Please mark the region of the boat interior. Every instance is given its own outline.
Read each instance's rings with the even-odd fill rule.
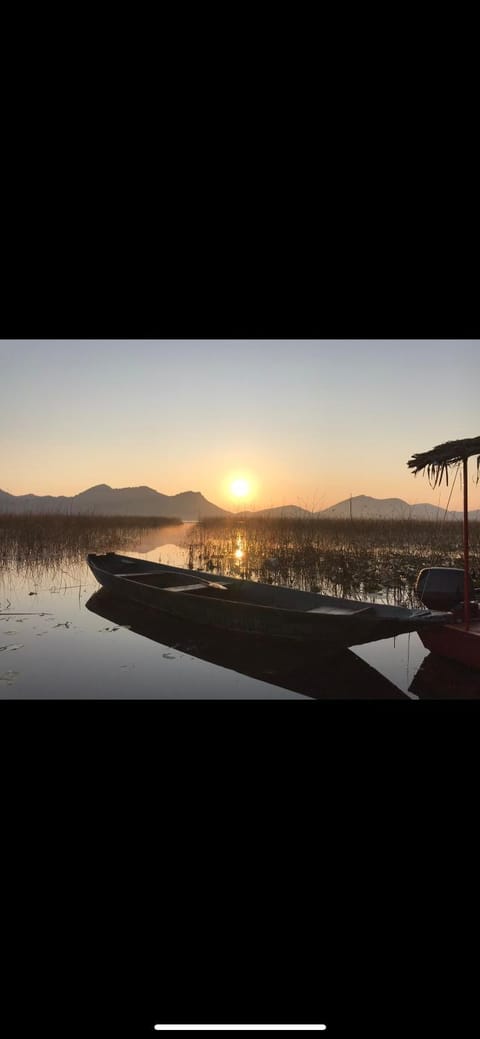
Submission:
[[[380,620],[409,622],[433,612],[427,608],[412,609],[402,606],[392,606],[376,602],[370,603],[364,601],[337,597],[221,575],[213,575],[181,568],[165,568],[160,564],[147,563],[144,570],[141,560],[108,553],[104,556],[92,554],[89,558],[93,567],[125,582],[138,582],[145,587],[173,593],[180,592],[198,598],[207,598],[230,603],[241,603],[291,611],[348,618],[359,617],[369,619],[373,615]],[[451,615],[445,614],[445,619]]]
[[[228,590],[227,584],[214,581],[209,581],[192,575],[191,577],[183,574],[179,574],[175,572],[167,572],[159,573],[155,572],[145,573],[132,573],[126,574],[122,572],[114,575],[128,581],[132,581],[141,583],[145,585],[166,591],[179,592],[203,591],[205,593],[209,591],[224,592]]]
[[[328,596],[324,602],[318,594],[235,579],[230,582],[226,578],[219,581],[209,581],[199,577],[171,572],[127,573],[122,572],[115,575],[123,580],[174,593],[179,592],[220,599],[299,611],[341,616],[362,614],[374,612],[374,605],[360,602],[339,605],[338,600],[330,602]]]

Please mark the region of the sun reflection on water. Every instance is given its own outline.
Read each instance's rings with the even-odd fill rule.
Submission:
[[[236,561],[239,562],[244,559],[245,555],[245,547],[246,549],[245,540],[241,534],[237,534],[236,543],[236,548],[233,554]]]

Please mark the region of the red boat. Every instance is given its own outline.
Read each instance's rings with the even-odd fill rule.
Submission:
[[[426,632],[418,632],[425,647],[434,653],[458,662],[472,669],[480,670],[480,589],[474,589],[469,569],[468,471],[468,458],[477,455],[477,481],[480,468],[480,437],[466,439],[447,442],[421,454],[413,455],[407,464],[415,472],[426,471],[434,487],[441,483],[444,476],[448,485],[448,471],[450,467],[462,465],[463,469],[463,525],[464,569],[435,567],[422,570],[418,576],[416,589],[421,602],[430,609],[451,610],[452,622]]]
[[[459,662],[470,668],[480,669],[480,619],[469,622],[470,626],[466,628],[464,623],[441,626],[426,633],[418,632],[424,646],[432,652]]]

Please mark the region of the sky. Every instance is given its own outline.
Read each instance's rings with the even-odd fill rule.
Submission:
[[[426,477],[412,475],[405,464],[410,456],[447,440],[480,435],[480,340],[85,340],[0,340],[0,488],[13,494],[75,494],[100,482],[115,487],[146,485],[169,495],[188,490],[201,491],[208,500],[227,509],[260,508],[290,504],[318,510],[359,494],[446,506],[451,487],[433,491]],[[480,485],[475,485],[476,465],[470,461],[469,506],[480,508]],[[462,508],[461,481],[458,477],[449,508]],[[245,481],[236,488],[248,492],[237,498],[230,489],[235,480]]]

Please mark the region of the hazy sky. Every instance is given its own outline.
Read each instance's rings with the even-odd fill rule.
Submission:
[[[245,341],[113,340],[0,340],[0,423],[1,427],[0,488],[11,493],[73,494],[101,482],[115,487],[146,485],[168,494],[199,489],[207,499],[227,508],[296,504],[319,510],[357,493],[446,505],[450,488],[433,492],[426,478],[412,476],[405,465],[410,455],[447,440],[480,435],[480,341],[356,340],[249,340]],[[248,479],[252,490],[246,503],[234,503],[228,486],[235,477]],[[470,506],[480,508],[480,485],[474,485],[475,464],[470,462]],[[461,509],[461,489],[458,477],[449,507]]]

